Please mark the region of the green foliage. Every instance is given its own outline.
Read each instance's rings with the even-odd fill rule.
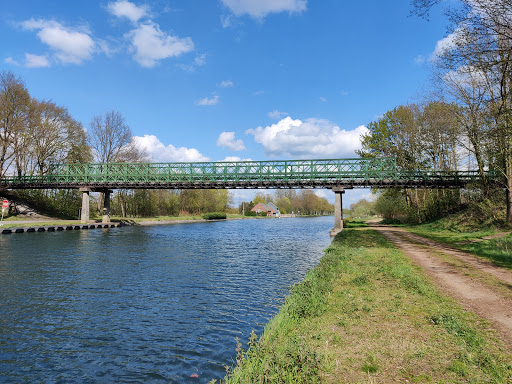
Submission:
[[[50,216],[71,219],[77,219],[81,206],[81,193],[77,190],[69,190],[21,190],[17,192],[16,196],[22,200],[26,201],[27,205],[33,208],[40,213]]]
[[[220,220],[225,219],[227,218],[227,214],[223,212],[210,212],[212,213],[207,213],[203,214],[203,218],[206,220]]]
[[[207,212],[226,212],[229,208],[231,201],[231,195],[228,190],[216,190],[142,190],[118,191],[112,196],[111,206],[112,214],[116,216],[127,217],[146,217],[169,216],[177,216],[181,214],[189,214],[200,215]]]
[[[374,209],[375,203],[371,202],[363,198],[357,202],[350,205],[350,214],[352,217],[359,218],[373,216],[376,214],[375,207]]]
[[[404,195],[401,190],[397,189],[388,189],[380,194],[375,203],[374,209],[378,213],[385,219],[404,219],[407,215],[408,210],[407,203],[405,199]]]

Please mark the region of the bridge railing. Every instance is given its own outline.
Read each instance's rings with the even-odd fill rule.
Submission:
[[[217,182],[260,181],[334,180],[376,178],[380,180],[398,178],[395,158],[363,159],[356,159],[300,160],[272,161],[209,162],[185,163],[121,163],[99,164],[56,164],[51,166],[48,176],[41,177],[29,177],[25,180],[59,182],[176,182]]]
[[[118,185],[128,189],[131,184],[135,186],[178,183],[185,184],[195,183],[207,185],[212,184],[231,186],[235,187],[242,183],[266,183],[287,186],[308,182],[329,185],[347,183],[366,186],[376,185],[449,184],[457,185],[480,179],[477,171],[442,172],[428,171],[404,171],[398,169],[395,158],[379,158],[367,159],[357,158],[353,159],[291,160],[279,161],[204,162],[158,163],[56,164],[50,165],[49,174],[42,176],[11,176],[0,179],[0,185],[32,186],[61,185],[68,187],[88,185]],[[488,177],[493,178],[497,176],[488,172]]]

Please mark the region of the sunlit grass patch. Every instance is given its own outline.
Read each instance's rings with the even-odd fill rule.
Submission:
[[[437,222],[407,227],[405,228],[414,233],[471,253],[491,261],[495,264],[499,266],[512,269],[512,237],[510,234],[504,237],[492,239],[487,239],[481,240],[482,238],[496,234],[497,230],[491,227],[482,229],[478,231],[465,231],[464,228],[447,227],[447,221],[440,220]]]
[[[506,351],[486,322],[463,310],[453,301],[442,296],[418,267],[383,237],[373,230],[344,230],[335,238],[317,267],[310,271],[303,282],[292,287],[289,296],[278,314],[271,320],[260,340],[251,335],[248,350],[242,351],[239,344],[237,367],[228,374],[225,383],[280,383],[399,382],[506,382],[512,379],[512,355]]]

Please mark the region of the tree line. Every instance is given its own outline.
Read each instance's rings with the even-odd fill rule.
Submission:
[[[41,100],[31,97],[25,83],[11,72],[5,71],[0,74],[0,177],[7,175],[45,175],[53,163],[78,163],[95,162],[102,163],[143,162],[150,161],[144,151],[135,144],[131,130],[123,116],[114,110],[92,117],[87,130],[79,122],[72,117],[66,108],[48,100]],[[209,212],[237,211],[233,206],[233,195],[227,190],[118,190],[111,198],[111,214],[116,216],[131,217],[176,216],[187,214],[197,215]],[[277,190],[274,195],[258,193],[253,201],[244,203],[246,213],[258,202],[274,202],[283,213],[320,214],[332,212],[334,207],[324,198],[320,198],[313,191]],[[76,190],[27,190],[18,192],[18,197],[25,199],[37,208],[50,214],[73,218],[77,216],[81,206],[81,193]],[[103,194],[92,195],[91,216],[100,215],[103,202]]]
[[[494,199],[504,190],[503,198],[506,208],[506,221],[512,224],[512,2],[508,0],[459,0],[446,11],[450,20],[450,34],[443,49],[436,52],[436,56],[431,59],[432,82],[428,95],[424,95],[424,102],[398,106],[367,126],[370,132],[362,139],[362,148],[359,153],[362,157],[393,156],[397,158],[400,169],[407,170],[420,169],[438,171],[478,170],[479,183],[471,192],[454,190],[389,190],[381,194],[377,203],[395,213],[399,210],[412,221],[420,222],[442,214],[464,202],[464,198]],[[412,0],[413,12],[426,18],[430,9],[442,0]],[[498,184],[493,184],[486,177],[486,171],[493,171],[498,177]]]
[[[11,175],[23,176],[47,174],[51,163],[80,163],[145,162],[150,160],[142,149],[135,144],[131,130],[122,114],[115,111],[109,111],[92,117],[87,130],[69,114],[68,109],[49,100],[39,100],[31,96],[23,80],[8,70],[0,73],[0,177]],[[133,216],[174,216],[186,213],[196,214],[219,211],[225,212],[232,202],[232,197],[227,190],[118,190],[114,195],[111,202],[111,214],[124,217]],[[72,218],[77,217],[81,204],[81,193],[76,190],[26,190],[18,192],[16,197],[28,201],[37,208],[50,214]],[[104,195],[92,195],[91,213],[93,217],[100,214]]]

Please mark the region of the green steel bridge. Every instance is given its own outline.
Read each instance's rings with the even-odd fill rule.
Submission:
[[[48,174],[40,176],[7,176],[0,179],[0,188],[18,189],[87,188],[91,190],[126,189],[204,189],[225,188],[229,189],[252,188],[334,188],[340,186],[347,188],[356,187],[395,187],[450,188],[462,187],[479,179],[478,171],[445,172],[420,170],[414,171],[405,171],[398,168],[395,158],[383,158],[365,159],[350,159],[300,160],[272,161],[208,162],[173,163],[118,163],[96,164],[51,164]],[[498,176],[489,171],[487,177],[492,180]]]

